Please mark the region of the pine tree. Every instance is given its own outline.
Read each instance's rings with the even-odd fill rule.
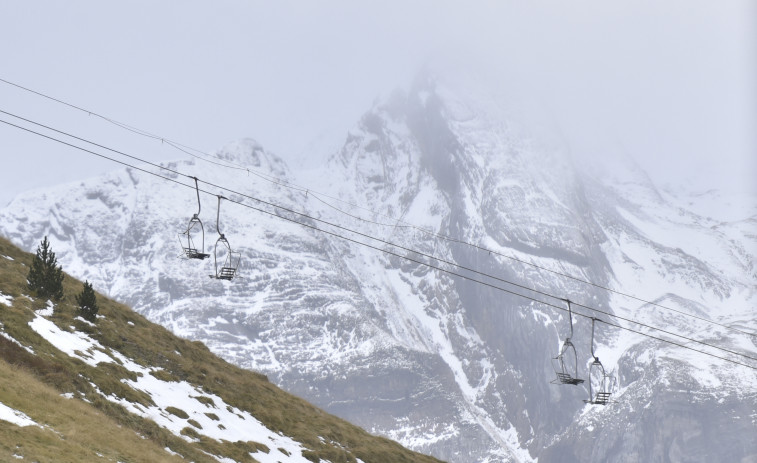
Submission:
[[[27,277],[28,288],[36,293],[37,297],[59,300],[63,297],[63,277],[62,266],[58,266],[55,254],[50,248],[50,244],[46,235],[37,250]]]
[[[87,281],[85,281],[83,291],[76,296],[76,301],[79,306],[79,311],[83,318],[91,322],[95,322],[97,313],[99,309],[97,305],[96,295],[91,284]]]

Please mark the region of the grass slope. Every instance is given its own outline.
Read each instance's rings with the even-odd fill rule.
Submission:
[[[169,407],[164,411],[174,420],[187,420],[181,437],[105,397],[125,399],[144,408],[155,405],[150,395],[130,387],[128,380],[135,381],[135,373],[116,362],[105,362],[92,366],[59,350],[34,331],[28,324],[38,316],[35,312],[46,308],[47,301],[36,299],[26,287],[26,277],[33,255],[20,250],[0,237],[0,294],[12,297],[10,306],[0,301],[0,331],[15,341],[0,336],[0,403],[26,414],[40,425],[21,427],[0,419],[0,461],[50,461],[97,462],[220,461],[254,462],[253,453],[270,451],[265,442],[232,442],[214,439],[197,432],[200,426],[181,409]],[[186,381],[207,394],[219,397],[229,406],[248,412],[269,429],[294,439],[307,449],[301,453],[309,461],[384,463],[435,462],[439,460],[410,451],[390,440],[372,435],[277,388],[262,375],[238,368],[215,356],[201,343],[178,338],[162,327],[150,322],[124,305],[98,295],[101,316],[93,326],[77,317],[74,297],[84,285],[67,274],[64,283],[65,296],[48,318],[62,330],[83,332],[106,348],[118,352],[141,366],[161,369],[150,373],[163,381]],[[213,401],[208,397],[198,397],[199,401]]]

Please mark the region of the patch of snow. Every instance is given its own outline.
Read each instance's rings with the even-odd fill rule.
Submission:
[[[535,461],[527,449],[521,447],[517,431],[514,426],[512,426],[504,432],[500,431],[503,435],[508,445],[508,449],[517,460],[521,462],[535,462]]]
[[[49,317],[53,315],[54,311],[54,304],[52,301],[48,300],[46,304],[46,308],[35,311],[36,314],[45,317]]]
[[[114,362],[113,358],[103,352],[107,350],[96,341],[90,338],[86,334],[79,332],[68,332],[61,329],[51,321],[50,321],[38,315],[35,319],[29,322],[29,326],[36,332],[57,348],[68,355],[79,359],[92,366],[96,366],[99,362]]]
[[[459,435],[459,431],[454,423],[448,423],[445,425],[434,426],[434,428],[429,430],[423,430],[419,429],[419,423],[404,418],[395,428],[388,431],[383,431],[392,439],[401,442],[403,446],[410,448],[423,448],[452,438]]]
[[[293,454],[289,456],[283,453],[277,448],[272,448],[267,454],[263,452],[258,452],[251,454],[255,459],[261,463],[278,463],[286,461],[287,462],[291,461],[301,463],[309,462],[309,460],[304,459],[301,455],[297,455]],[[290,450],[284,449],[288,452]]]
[[[218,456],[210,454],[207,455],[209,455],[218,461],[222,463],[236,463],[235,460],[228,458]]]
[[[0,291],[0,304],[3,304],[10,307],[12,305],[13,297],[5,294]]]
[[[19,342],[14,338],[8,334],[3,331],[0,331],[0,336],[1,336],[7,339],[13,343],[24,349],[28,352],[32,354],[34,354],[34,350],[29,347],[25,346]],[[0,324],[0,328],[4,327],[3,326],[1,322]]]
[[[8,260],[13,261],[15,260],[12,257],[4,255],[2,255],[2,257]]]
[[[669,185],[660,190],[666,200],[676,207],[684,209],[703,217],[711,218],[720,222],[730,222],[742,220],[757,213],[755,197],[749,194],[739,194],[716,190],[711,190],[703,192],[685,191],[680,188],[674,191]]]
[[[135,389],[147,393],[156,405],[147,407],[112,395],[105,398],[123,406],[131,412],[149,419],[179,436],[182,429],[191,426],[187,421],[165,411],[169,407],[176,407],[186,412],[190,418],[200,424],[201,429],[193,428],[196,432],[217,440],[240,441],[253,441],[261,443],[273,449],[267,455],[260,452],[254,454],[255,458],[262,463],[273,463],[279,461],[295,463],[309,463],[302,455],[303,447],[293,439],[271,431],[249,413],[226,404],[221,397],[206,393],[185,381],[177,382],[160,380],[149,373],[157,368],[149,369],[141,366],[117,352],[111,351],[81,332],[70,333],[62,330],[49,320],[38,316],[29,323],[32,329],[60,350],[93,366],[101,362],[114,362],[117,358],[124,367],[139,375],[136,381],[122,379],[124,383]],[[213,406],[199,401],[199,396],[211,399]],[[211,413],[219,417],[218,421],[212,419],[205,414]],[[287,456],[277,449],[281,447],[291,455]],[[221,423],[225,429],[218,428]]]
[[[147,393],[156,405],[145,407],[111,395],[106,398],[125,407],[131,412],[150,419],[179,436],[182,429],[191,426],[187,421],[165,411],[169,407],[176,407],[187,413],[189,417],[200,425],[202,429],[192,428],[198,433],[217,440],[240,441],[256,441],[274,449],[283,448],[292,455],[288,457],[277,450],[271,450],[268,454],[256,453],[253,457],[262,463],[281,461],[304,463],[308,461],[302,455],[303,447],[291,438],[275,433],[267,428],[248,412],[230,406],[218,396],[205,393],[185,381],[177,382],[163,381],[149,374],[149,369],[135,366],[142,374],[136,381],[121,380],[135,389]],[[196,400],[201,396],[211,399],[213,405]],[[206,413],[216,414],[218,421],[211,419]],[[218,424],[222,424],[227,429],[220,429]]]
[[[22,412],[9,407],[2,403],[0,403],[0,420],[6,421],[21,427],[30,426],[38,426],[40,425]]]
[[[78,316],[74,319],[80,321],[92,327],[93,327],[97,326],[93,323],[87,320],[86,320],[80,316]]]
[[[455,355],[454,348],[447,334],[441,327],[443,326],[439,319],[429,315],[425,309],[426,304],[413,288],[419,287],[417,283],[408,282],[403,279],[400,272],[396,270],[390,270],[385,272],[390,283],[402,305],[408,313],[415,321],[417,329],[425,336],[426,342],[432,345],[451,370],[461,392],[468,402],[474,402],[478,391],[471,386],[463,368],[461,360]]]

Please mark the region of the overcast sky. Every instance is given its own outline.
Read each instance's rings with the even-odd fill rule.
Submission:
[[[446,69],[465,67],[499,77],[502,86],[539,106],[552,119],[576,154],[599,155],[609,144],[632,155],[657,181],[697,189],[717,188],[757,192],[757,30],[757,2],[750,0],[519,1],[184,1],[128,1],[0,1],[0,77],[165,137],[211,152],[236,138],[252,137],[286,159],[300,159],[313,146],[332,146],[374,101],[396,87],[407,86],[424,64]],[[118,166],[0,124],[1,205],[23,190],[84,178]],[[0,110],[23,116],[153,160],[183,158],[183,154],[134,136],[90,116],[0,83]]]

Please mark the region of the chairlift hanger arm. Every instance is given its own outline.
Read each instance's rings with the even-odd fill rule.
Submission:
[[[593,358],[597,361],[598,361],[598,359],[595,354],[594,351],[594,341],[595,323],[596,321],[603,322],[602,320],[595,317],[591,317],[592,323],[591,347],[591,353]]]
[[[569,316],[570,330],[570,336],[566,339],[571,339],[573,336],[572,312],[571,305],[571,301],[567,298],[563,300],[567,303]]]
[[[220,229],[220,212],[221,200],[224,199],[228,199],[221,195],[217,195],[218,200],[217,217],[217,231],[219,235],[223,238],[224,236]]]
[[[195,180],[195,187],[197,196],[198,204],[198,211],[196,215],[195,213],[195,217],[199,217],[199,215],[201,211],[201,205],[199,191],[198,181],[197,177],[189,177]]]

